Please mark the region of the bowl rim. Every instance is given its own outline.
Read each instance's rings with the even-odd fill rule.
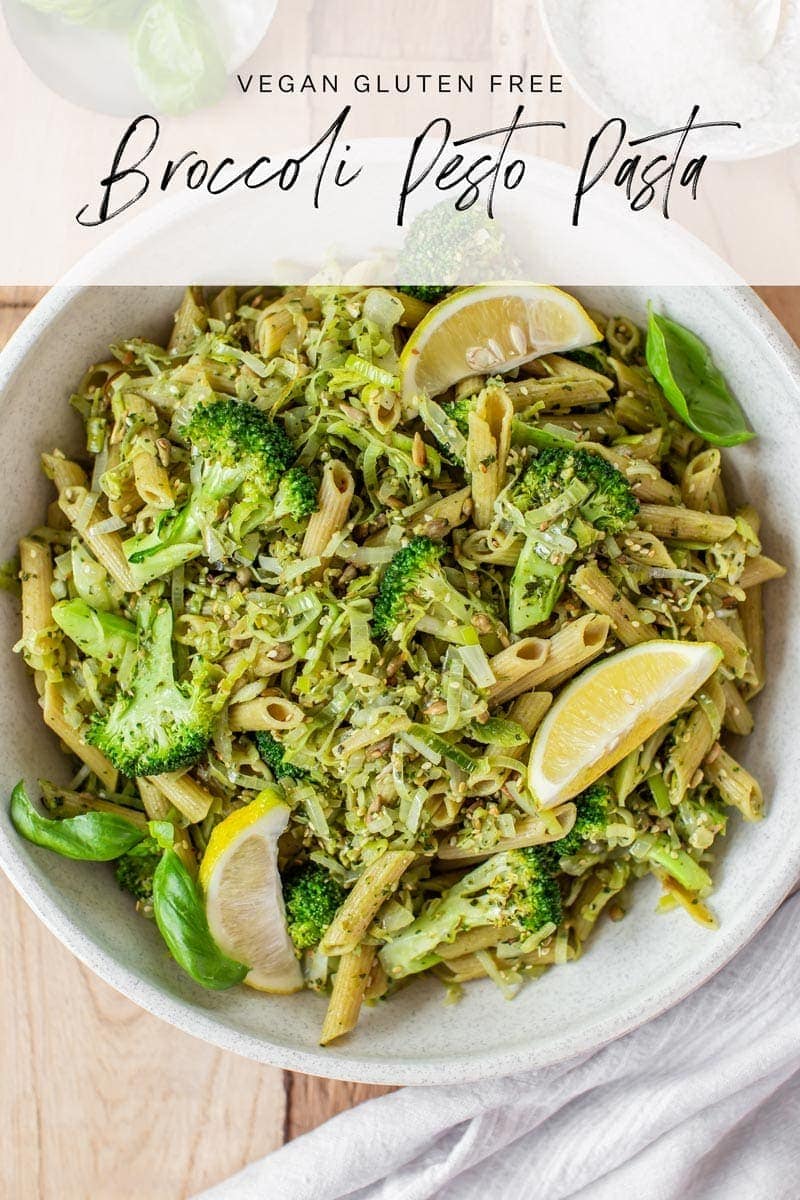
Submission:
[[[312,1051],[284,1045],[231,1027],[220,1013],[203,1012],[193,1004],[142,978],[94,941],[33,876],[9,830],[0,825],[0,866],[21,897],[59,941],[106,983],[151,1014],[208,1043],[265,1064],[326,1078],[377,1084],[422,1085],[468,1082],[550,1066],[577,1056],[590,1054],[665,1012],[710,979],[758,933],[793,888],[800,876],[800,838],[784,857],[780,870],[766,878],[759,894],[749,896],[747,919],[721,927],[699,970],[695,963],[673,973],[669,980],[638,993],[608,1014],[587,1023],[580,1031],[555,1034],[545,1045],[515,1046],[507,1052],[472,1052],[441,1059],[373,1059],[345,1046],[329,1051]],[[712,290],[763,335],[764,353],[771,353],[793,391],[799,393],[800,349],[769,309],[749,286],[718,286]],[[41,299],[0,353],[0,395],[53,320],[88,286],[56,285]]]

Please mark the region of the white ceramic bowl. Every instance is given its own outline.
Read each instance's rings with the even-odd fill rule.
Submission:
[[[797,56],[800,43],[800,6],[796,0],[781,0],[777,33],[773,30],[774,41],[762,61],[752,64],[752,70],[763,71],[756,115],[742,107],[748,103],[749,89],[742,85],[739,94],[733,89],[726,113],[707,111],[708,105],[703,103],[701,120],[739,120],[743,127],[739,130],[721,130],[693,134],[693,145],[718,160],[742,160],[756,158],[794,146],[800,139],[800,116],[795,85]],[[586,0],[539,0],[542,22],[554,52],[580,95],[602,116],[622,116],[633,134],[653,131],[655,118],[649,111],[654,98],[646,91],[635,94],[635,85],[617,77],[613,86],[605,81],[595,52],[596,47],[585,26]],[[630,30],[621,30],[618,35],[632,57],[649,55],[649,48],[634,43]],[[658,127],[665,128],[676,117],[687,117],[696,95],[686,95],[685,112],[670,113]],[[660,21],[653,19],[651,41],[657,41]],[[660,62],[654,70],[668,71],[670,67]],[[701,97],[705,89],[701,79],[697,86]]]
[[[150,1011],[199,1037],[257,1060],[322,1075],[365,1081],[426,1084],[474,1079],[552,1063],[598,1046],[665,1010],[713,974],[760,928],[800,874],[796,784],[800,771],[800,744],[793,727],[800,700],[800,677],[791,655],[800,638],[798,607],[789,605],[791,577],[768,588],[770,686],[756,703],[757,731],[742,749],[743,759],[764,784],[769,806],[768,820],[746,829],[735,819],[717,870],[713,904],[722,928],[711,934],[678,913],[655,915],[656,885],[644,880],[634,890],[630,914],[619,925],[606,922],[582,960],[548,973],[508,1004],[491,983],[470,984],[460,1005],[445,1008],[438,983],[421,981],[364,1015],[356,1033],[323,1053],[316,1044],[325,1001],[309,993],[287,998],[269,997],[241,988],[223,994],[202,991],[172,963],[154,926],[138,917],[106,867],[69,862],[21,841],[10,828],[5,803],[0,812],[0,862],[19,891],[52,931],[102,978]],[[0,557],[11,555],[17,536],[41,521],[49,489],[38,468],[39,453],[54,446],[76,447],[80,424],[66,401],[71,387],[114,338],[129,334],[160,335],[167,330],[179,289],[109,288],[54,289],[34,311],[0,358],[0,472],[6,483],[0,526]],[[800,536],[800,408],[798,351],[749,289],[606,289],[583,289],[584,300],[643,320],[647,298],[705,338],[748,411],[759,440],[727,455],[737,494],[761,509],[767,550],[789,564],[797,559]],[[6,595],[0,598],[0,726],[4,731],[0,792],[4,796],[24,776],[33,792],[39,775],[65,782],[70,770],[41,722],[31,681],[10,647],[18,636],[16,605]]]

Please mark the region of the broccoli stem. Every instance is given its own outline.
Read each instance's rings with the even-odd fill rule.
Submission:
[[[537,551],[537,536],[533,535],[527,539],[518,560],[509,588],[509,618],[511,631],[518,634],[548,619],[563,591],[569,571],[569,564],[555,564],[544,558]]]
[[[712,882],[710,875],[685,851],[674,847],[666,836],[657,837],[648,850],[647,857],[650,862],[664,870],[689,891],[701,895],[706,894],[711,890]]]
[[[121,617],[111,613],[95,610],[82,599],[77,598],[55,604],[51,611],[54,621],[73,642],[87,655],[109,666],[118,667],[126,651],[136,644],[137,634],[134,624]]]

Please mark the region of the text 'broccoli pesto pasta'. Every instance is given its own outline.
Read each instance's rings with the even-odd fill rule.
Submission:
[[[122,338],[79,382],[71,401],[85,428],[85,451],[71,459],[55,448],[42,463],[56,490],[43,524],[20,541],[22,628],[18,649],[31,671],[44,717],[75,765],[68,788],[42,781],[43,814],[18,786],[10,813],[20,835],[68,858],[111,863],[118,881],[160,932],[177,963],[201,986],[317,991],[329,997],[320,1040],[329,1043],[354,1028],[360,1012],[425,973],[455,994],[462,983],[487,976],[508,996],[547,967],[577,959],[602,916],[623,917],[631,883],[649,874],[661,883],[661,909],[682,908],[708,928],[715,852],[735,812],[751,823],[765,811],[760,786],[723,743],[754,728],[749,703],[765,684],[762,587],[784,570],[763,551],[758,513],[728,496],[720,446],[740,437],[741,413],[702,343],[671,321],[672,342],[654,349],[629,317],[587,312],[573,296],[537,285],[464,289],[322,286],[188,291],[164,343]],[[674,379],[665,397],[652,364]]]

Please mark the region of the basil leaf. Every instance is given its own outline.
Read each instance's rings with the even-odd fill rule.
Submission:
[[[45,818],[37,811],[27,795],[24,784],[21,780],[13,790],[10,805],[10,818],[17,832],[33,844],[53,851],[67,858],[82,861],[110,861],[122,856],[147,837],[147,832],[116,814],[99,811],[92,811],[62,820]]]
[[[227,957],[216,944],[209,929],[202,898],[196,885],[186,868],[173,850],[167,849],[155,871],[153,893],[154,916],[159,929],[174,959],[196,982],[208,989],[223,990],[243,981],[249,968]]]
[[[712,444],[718,446],[734,446],[750,440],[755,436],[747,427],[744,413],[735,397],[730,393],[723,375],[716,366],[706,345],[692,331],[650,310],[646,347],[647,364],[671,406],[686,425]]]

